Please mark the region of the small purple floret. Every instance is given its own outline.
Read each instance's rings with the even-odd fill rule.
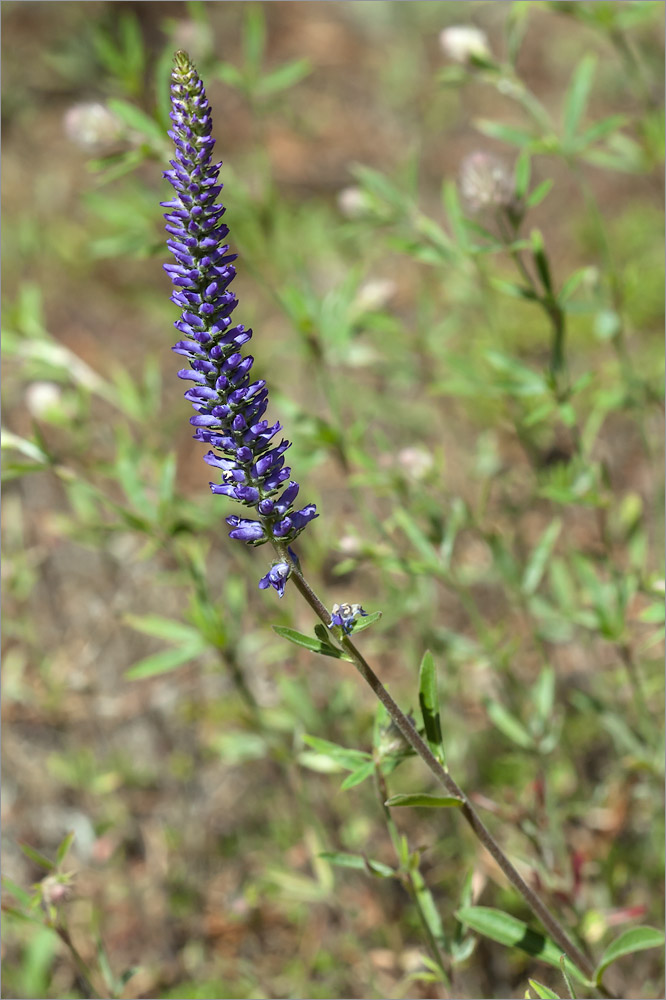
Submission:
[[[313,503],[293,512],[292,508],[300,487],[290,479],[290,468],[284,465],[284,454],[291,444],[284,438],[276,446],[272,439],[281,428],[279,421],[270,426],[264,415],[269,403],[265,380],[250,381],[253,358],[239,350],[253,335],[240,324],[232,327],[231,315],[238,303],[235,295],[229,288],[236,272],[226,239],[229,229],[221,220],[226,209],[215,202],[223,186],[217,182],[221,163],[212,163],[212,115],[202,82],[187,53],[177,52],[171,79],[171,136],[176,152],[165,175],[175,190],[175,197],[162,203],[170,239],[166,242],[176,262],[163,265],[174,286],[171,299],[182,311],[174,325],[182,337],[172,350],[189,361],[190,367],[179,371],[178,376],[195,384],[184,394],[197,413],[189,420],[196,430],[194,437],[214,448],[205,457],[206,463],[222,471],[222,484],[211,484],[211,490],[256,509],[259,521],[231,516],[226,519],[232,529],[229,536],[256,545],[272,539],[291,542],[317,514]],[[291,567],[285,562],[277,562],[260,582],[262,590],[272,585],[281,598]]]
[[[272,566],[268,573],[259,581],[259,589],[267,589],[270,585],[276,590],[280,598],[283,596],[287,579],[291,572],[291,568],[287,562],[278,562]]]
[[[336,626],[341,627],[346,634],[352,633],[353,624],[358,615],[364,617],[368,615],[359,604],[351,604],[334,604],[332,610],[330,627]]]

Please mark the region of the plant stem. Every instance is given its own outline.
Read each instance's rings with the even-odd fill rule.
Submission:
[[[387,711],[393,721],[407,741],[448,793],[462,800],[463,804],[460,810],[475,835],[497,863],[508,879],[565,954],[590,980],[594,981],[595,971],[593,963],[571,940],[559,922],[551,913],[541,899],[523,878],[496,841],[473,807],[469,799],[444,767],[440,764],[409,719],[393,699],[348,635],[341,635],[339,639],[340,644],[352,659],[358,671]],[[275,542],[275,547],[282,559],[289,562],[292,568],[291,578],[298,590],[325,625],[330,626],[331,616],[287,552],[287,547]]]
[[[52,924],[54,929],[71,954],[84,995],[92,999],[99,1000],[101,994],[96,991],[92,984],[89,971],[86,963],[76,948],[66,927],[59,923]]]

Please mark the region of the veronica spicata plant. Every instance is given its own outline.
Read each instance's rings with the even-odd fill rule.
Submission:
[[[284,437],[277,445],[273,439],[282,428],[278,421],[271,425],[263,418],[269,402],[265,379],[251,381],[252,355],[243,355],[241,348],[251,339],[252,331],[239,324],[234,326],[231,316],[239,301],[229,287],[236,273],[233,262],[236,258],[225,242],[229,229],[221,220],[226,209],[216,202],[223,185],[217,183],[221,163],[213,163],[212,115],[202,81],[185,52],[177,52],[171,85],[171,136],[177,152],[165,176],[175,188],[175,198],[162,204],[167,210],[168,245],[177,263],[164,265],[175,287],[171,299],[183,312],[174,325],[185,336],[172,349],[187,358],[191,366],[178,372],[180,378],[196,383],[185,394],[197,413],[189,420],[196,429],[195,438],[211,446],[204,460],[222,473],[222,484],[211,483],[212,493],[223,494],[255,510],[255,518],[227,516],[231,537],[255,546],[270,541],[277,542],[281,553],[317,514],[314,503],[295,511],[293,507],[300,487],[291,477],[283,455],[291,445]],[[292,562],[280,558],[260,581],[259,588],[273,587],[282,598]]]
[[[362,615],[372,621],[358,604],[335,604],[330,613],[306,580],[290,544],[317,514],[314,504],[293,510],[299,488],[283,461],[290,442],[271,443],[282,426],[263,418],[269,402],[265,380],[251,381],[252,357],[241,352],[252,333],[230,319],[238,301],[229,288],[235,274],[235,255],[229,253],[227,226],[221,221],[225,210],[216,201],[222,187],[218,182],[220,164],[212,162],[211,112],[201,79],[187,54],[177,52],[171,83],[171,136],[177,152],[166,175],[176,191],[174,199],[164,203],[170,247],[177,263],[165,265],[175,287],[171,298],[183,311],[175,326],[184,336],[173,349],[187,358],[191,364],[178,375],[196,384],[185,394],[197,413],[190,420],[196,429],[195,438],[212,446],[204,460],[222,473],[222,484],[211,484],[211,489],[254,509],[254,518],[227,516],[231,536],[254,546],[270,542],[279,557],[259,583],[260,588],[273,587],[281,597],[289,577],[323,623],[315,628],[316,639],[276,626],[278,633],[312,651],[350,660],[377,697],[406,742],[418,754],[449,795],[444,799],[421,793],[386,798],[381,782],[383,804],[456,806],[477,837],[549,933],[556,946],[541,937],[536,952],[552,947],[551,957],[564,953],[568,970],[583,983],[611,997],[601,982],[602,971],[573,941],[543,901],[507,857],[445,765],[433,670],[422,667],[421,690],[425,740],[411,719],[398,706],[350,637]],[[530,929],[523,922],[501,914],[502,930],[488,934],[505,943],[518,943]],[[484,919],[495,919],[495,911],[482,912]]]

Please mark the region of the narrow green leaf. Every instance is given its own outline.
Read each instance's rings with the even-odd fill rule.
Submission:
[[[541,581],[547,565],[561,531],[562,527],[562,519],[556,518],[543,532],[537,544],[531,553],[525,570],[522,582],[522,590],[527,596],[535,593]]]
[[[358,768],[347,776],[341,784],[341,790],[346,790],[360,784],[373,774],[375,766],[374,761],[370,760],[365,762]]]
[[[311,71],[311,62],[306,58],[301,58],[285,64],[262,78],[257,85],[256,92],[263,97],[270,96],[293,86],[309,75]]]
[[[169,672],[198,657],[206,648],[205,644],[200,644],[185,645],[169,648],[147,657],[137,662],[123,674],[124,678],[130,680],[138,680]]]
[[[70,831],[64,838],[58,846],[56,854],[56,864],[59,868],[67,856],[75,837],[74,831]]]
[[[30,908],[32,901],[32,897],[30,893],[6,876],[2,876],[2,882],[3,890],[10,894],[26,909]],[[3,903],[3,909],[5,909],[4,902]]]
[[[144,634],[182,645],[200,642],[200,634],[196,629],[189,625],[157,615],[140,616],[129,614],[124,616],[124,621],[134,629]]]
[[[526,200],[526,206],[529,208],[534,208],[543,201],[550,191],[554,183],[552,179],[547,179],[540,183],[529,195]]]
[[[107,102],[109,110],[131,129],[143,136],[153,145],[160,147],[165,146],[165,137],[161,125],[135,105],[121,99],[111,98]]]
[[[432,568],[439,567],[439,559],[435,549],[430,541],[411,516],[402,507],[397,507],[394,513],[394,520],[403,531],[413,546]]]
[[[323,859],[328,861],[332,864],[342,867],[346,867],[358,870],[367,870],[368,868],[374,873],[386,877],[393,877],[395,873],[394,869],[380,862],[357,855],[341,852],[322,852],[318,855]]]
[[[346,654],[332,646],[324,643],[321,639],[315,638],[305,635],[294,629],[289,627],[273,625],[272,627],[276,634],[298,646],[302,647],[319,654],[342,659],[350,659]]]
[[[436,670],[433,656],[429,650],[424,653],[419,672],[419,699],[427,740],[431,751],[444,764],[444,752],[438,696]]]
[[[565,145],[570,145],[576,133],[581,120],[585,113],[596,67],[596,56],[589,53],[583,57],[572,75],[569,87],[565,97],[563,119]]]
[[[352,627],[352,633],[355,634],[370,627],[382,618],[383,612],[379,611],[370,613],[365,616],[355,620]]]
[[[590,273],[590,267],[584,267],[577,270],[565,280],[557,297],[557,300],[561,306],[568,301],[583,281]]]
[[[491,285],[499,291],[511,297],[531,301],[536,300],[537,296],[535,292],[530,288],[526,286],[522,286],[496,277],[491,277]]]
[[[524,749],[534,749],[534,741],[527,730],[520,721],[513,716],[501,703],[488,698],[485,703],[488,716],[496,727],[509,739]]]
[[[307,734],[303,734],[303,742],[320,754],[327,756],[341,766],[350,771],[354,771],[367,763],[373,763],[372,756],[366,752],[350,748],[346,748],[329,741]]]
[[[526,197],[529,186],[531,174],[531,158],[529,152],[523,149],[519,155],[515,167],[515,194],[517,199],[521,200]]]
[[[564,955],[560,955],[560,969],[563,976],[569,997],[569,1000],[577,1000],[572,978],[567,969]]]
[[[647,926],[640,926],[626,930],[607,947],[596,969],[595,976],[597,984],[601,982],[604,972],[608,966],[623,956],[654,947],[664,947],[664,934],[660,930]]]
[[[479,906],[460,908],[456,913],[457,919],[478,933],[508,947],[515,947],[544,962],[559,969],[561,950],[548,938],[530,928],[526,923],[497,909]],[[565,959],[568,971],[579,981],[587,985],[587,981],[584,975],[569,959]]]
[[[529,132],[505,125],[495,121],[485,119],[481,119],[474,122],[476,128],[485,135],[489,137],[521,148],[528,147],[535,142],[535,136]]]
[[[536,993],[538,1000],[560,1000],[557,994],[546,986],[533,979],[528,980],[531,989]]]
[[[21,851],[34,863],[38,866],[48,871],[53,871],[55,868],[55,864],[39,851],[26,844],[19,844]]]
[[[457,808],[461,808],[464,804],[463,800],[454,796],[437,796],[424,793],[401,793],[391,797],[386,801],[385,805],[392,807],[413,807],[446,808],[452,807]]]

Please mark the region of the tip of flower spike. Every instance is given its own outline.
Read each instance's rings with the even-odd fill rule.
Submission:
[[[183,70],[188,70],[193,68],[193,64],[188,53],[183,50],[178,50],[174,55],[174,62],[177,68]]]

